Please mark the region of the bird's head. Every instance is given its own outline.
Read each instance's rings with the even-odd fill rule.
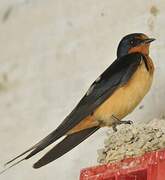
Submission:
[[[141,54],[148,55],[149,53],[149,46],[151,42],[155,40],[154,38],[150,38],[146,35],[141,33],[132,33],[134,34],[130,34],[124,37],[123,37],[118,46],[117,53],[117,57],[120,57],[131,53],[138,52],[143,53]]]

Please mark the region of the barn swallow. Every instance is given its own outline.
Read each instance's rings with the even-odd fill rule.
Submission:
[[[140,102],[149,90],[151,86],[153,78],[154,70],[154,66],[152,60],[149,56],[149,47],[151,42],[155,40],[141,33],[134,33],[126,36],[121,40],[118,46],[117,53],[117,58],[92,84],[85,95],[82,98],[75,108],[73,110],[56,129],[43,139],[30,148],[26,151],[21,154],[5,164],[8,165],[13,162],[14,164],[10,165],[7,169],[12,167],[24,160],[26,160],[30,158],[60,138],[64,137],[62,141],[57,144],[39,160],[32,166],[35,168],[39,168],[55,160],[63,155],[72,149],[83,141],[95,132],[100,128],[105,126],[112,127],[116,130],[116,125],[123,123],[131,123],[128,121],[121,121],[125,116],[132,112],[135,108]],[[23,155],[27,155],[24,158],[14,163],[14,161],[23,156]]]

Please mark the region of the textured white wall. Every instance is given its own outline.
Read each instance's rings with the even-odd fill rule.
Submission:
[[[105,0],[46,0],[0,0],[0,115],[1,119],[0,134],[0,163],[2,164],[27,148],[46,135],[55,128],[72,109],[85,92],[91,83],[116,57],[116,50],[119,40],[125,35],[134,32],[143,32],[157,39],[151,48],[151,55],[154,60],[156,68],[154,83],[150,92],[141,104],[145,107],[141,109],[137,108],[127,119],[131,119],[137,121],[142,120],[146,120],[164,115],[165,109],[164,103],[165,89],[164,71],[165,67],[164,57],[165,51],[165,34],[164,30],[165,16],[165,5],[164,0],[129,0],[125,1],[121,0],[113,0],[109,1]],[[32,169],[32,165],[44,152],[14,168],[1,176],[0,179],[7,180],[11,179],[16,180],[21,179],[25,180],[34,179],[54,179],[67,180],[78,179],[80,169],[89,166],[96,164],[96,151],[103,143],[105,136],[105,130],[101,130],[76,148],[60,159],[41,169],[37,170]]]

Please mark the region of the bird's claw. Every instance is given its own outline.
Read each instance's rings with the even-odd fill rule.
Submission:
[[[129,125],[133,124],[133,121],[129,120],[127,121],[121,121],[121,124],[129,124]]]
[[[117,126],[118,125],[114,124],[112,126],[113,131],[116,132],[117,132]]]
[[[133,124],[133,121],[130,120],[126,121],[122,121],[117,118],[118,117],[113,116],[113,117],[115,121],[112,125],[113,131],[116,132],[117,132],[117,125],[125,124],[129,124],[129,125]]]

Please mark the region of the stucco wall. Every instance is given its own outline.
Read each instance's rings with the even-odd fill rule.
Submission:
[[[155,117],[163,116],[165,111],[164,101],[165,93],[165,85],[164,74],[165,64],[164,60],[165,48],[165,34],[164,30],[165,16],[165,4],[163,0],[129,0],[125,1],[121,0],[75,0],[0,0],[0,115],[1,119],[0,134],[0,163],[2,164],[27,148],[46,135],[55,128],[72,109],[85,92],[91,83],[116,57],[116,50],[119,40],[125,35],[134,32],[143,32],[157,39],[151,48],[151,57],[153,58],[156,68],[154,82],[151,91],[137,109],[131,115],[126,118],[136,121],[145,121]],[[7,180],[11,179],[16,180],[21,179],[25,180],[34,179],[43,180],[50,179],[67,180],[78,179],[80,169],[89,166],[96,164],[96,150],[102,146],[106,129],[98,132],[76,148],[60,159],[41,169],[37,170],[32,169],[32,165],[44,152],[14,168],[1,176],[0,179]]]

